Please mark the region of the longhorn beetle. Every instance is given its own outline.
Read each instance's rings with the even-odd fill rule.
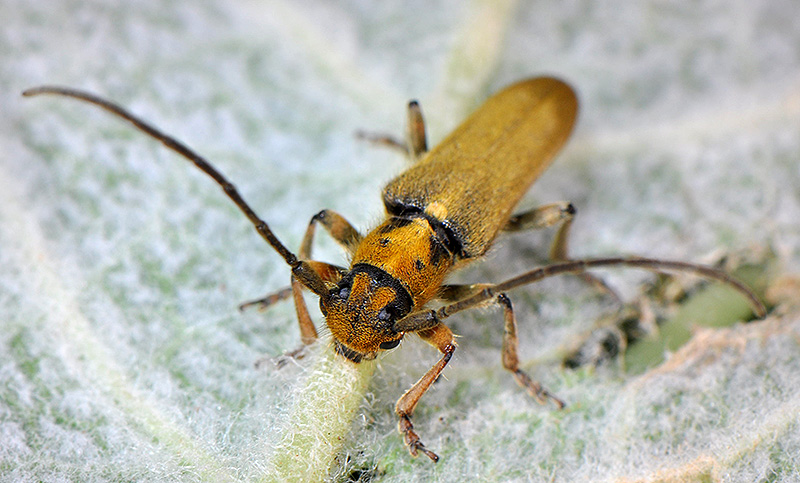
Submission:
[[[528,393],[542,403],[549,399],[561,408],[565,404],[520,370],[515,315],[506,292],[556,274],[573,273],[589,277],[587,269],[619,265],[657,271],[687,271],[728,284],[746,297],[759,317],[766,315],[764,306],[745,285],[717,269],[684,262],[632,257],[571,260],[567,253],[567,236],[575,211],[571,203],[559,202],[512,215],[514,207],[568,139],[576,119],[578,103],[574,91],[566,84],[554,78],[537,78],[520,81],[496,93],[434,149],[428,151],[424,123],[419,105],[414,100],[408,104],[408,130],[406,143],[387,137],[373,136],[369,139],[406,151],[414,165],[387,184],[382,194],[387,219],[364,235],[335,211],[323,210],[312,217],[297,254],[288,249],[218,170],[190,148],[115,104],[88,93],[66,88],[45,86],[25,91],[24,96],[50,94],[71,97],[96,105],[124,119],[185,158],[215,180],[251,222],[257,231],[291,268],[291,286],[254,303],[265,305],[293,296],[304,346],[316,340],[318,335],[303,298],[302,288],[316,294],[338,355],[356,364],[396,347],[407,333],[414,333],[439,350],[443,356],[396,402],[398,428],[411,455],[422,452],[435,462],[439,457],[423,445],[410,419],[419,400],[444,369],[456,349],[454,334],[442,321],[458,312],[496,302],[502,309],[504,317],[502,364]],[[500,233],[559,225],[550,253],[555,262],[496,284],[446,285],[447,275],[484,255]],[[315,227],[320,224],[352,257],[348,268],[310,259]],[[427,305],[435,299],[443,304],[434,310]]]

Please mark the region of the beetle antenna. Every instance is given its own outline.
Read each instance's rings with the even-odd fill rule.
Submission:
[[[466,298],[441,307],[436,310],[416,313],[398,321],[393,328],[398,331],[415,331],[427,328],[456,313],[476,307],[504,292],[557,275],[580,273],[591,269],[612,266],[624,266],[658,272],[668,271],[693,273],[708,279],[716,280],[734,289],[746,298],[757,318],[763,318],[766,314],[766,307],[750,288],[734,277],[713,267],[686,262],[636,257],[615,257],[564,261],[539,267],[497,284],[488,286],[477,293]]]
[[[41,95],[55,95],[73,98],[95,105],[127,121],[146,134],[159,141],[169,149],[184,157],[213,179],[253,224],[256,230],[267,243],[280,254],[301,282],[314,292],[323,297],[327,294],[324,283],[317,273],[304,262],[299,260],[296,255],[283,245],[273,233],[266,222],[260,218],[242,197],[234,185],[205,159],[184,144],[173,137],[165,133],[118,105],[112,102],[87,92],[75,89],[56,86],[43,86],[26,90],[21,94],[26,97]]]
[[[656,272],[667,271],[693,273],[702,277],[718,281],[733,288],[746,298],[757,318],[763,318],[766,314],[766,308],[762,302],[749,287],[734,277],[718,269],[705,265],[679,261],[633,257],[614,257],[605,258],[574,260],[547,265],[525,273],[501,283],[495,286],[498,291],[504,291],[539,281],[545,278],[561,274],[583,272],[593,268],[612,266],[624,266],[643,269]]]

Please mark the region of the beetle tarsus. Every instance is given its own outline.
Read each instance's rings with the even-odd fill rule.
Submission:
[[[239,311],[244,311],[252,307],[256,307],[257,310],[262,311],[266,310],[269,307],[280,301],[287,299],[292,296],[292,288],[289,286],[258,299],[251,300],[241,303],[238,307]]]
[[[515,379],[519,385],[523,388],[534,398],[541,404],[546,404],[548,400],[552,400],[557,405],[558,409],[562,409],[566,406],[565,402],[548,391],[540,384],[534,380],[523,371],[518,369],[513,374]]]
[[[424,454],[434,462],[438,462],[439,458],[435,453],[426,448],[415,431],[413,431],[413,425],[408,415],[402,415],[398,423],[398,430],[403,434],[404,442],[407,447],[410,454],[414,457],[418,457],[418,452],[422,452]]]
[[[288,351],[278,356],[272,357],[263,357],[258,359],[254,364],[255,369],[262,369],[267,363],[271,363],[275,369],[281,369],[291,362],[302,359],[307,355],[309,344],[303,344],[293,350]]]

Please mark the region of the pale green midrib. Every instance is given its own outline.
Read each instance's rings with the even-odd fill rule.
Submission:
[[[317,344],[324,344],[322,351],[318,352],[308,377],[292,398],[292,409],[286,423],[279,431],[280,437],[271,451],[266,471],[261,480],[267,482],[280,482],[287,481],[310,482],[322,481],[337,470],[333,466],[350,431],[353,420],[363,401],[364,396],[376,366],[375,361],[366,361],[354,364],[335,353],[333,346],[328,340],[322,340]]]

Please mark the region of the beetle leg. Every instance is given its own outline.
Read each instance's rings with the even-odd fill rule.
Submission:
[[[391,135],[368,132],[359,130],[360,131],[356,131],[355,136],[359,139],[378,146],[385,147],[398,151],[407,156],[409,155],[407,144]]]
[[[305,287],[300,283],[298,279],[292,276],[291,281],[291,289],[300,328],[301,339],[302,345],[309,345],[316,341],[318,336],[303,296],[302,289]],[[324,282],[335,283],[339,281],[346,269],[327,263],[316,261],[308,261],[311,268],[318,273],[320,277]]]
[[[343,216],[331,210],[323,210],[313,216],[304,235],[298,255],[301,260],[308,260],[311,256],[312,246],[317,222],[321,224],[336,242],[337,241],[351,256],[363,237]],[[295,294],[297,290],[293,288],[297,283],[293,276],[291,285],[259,299],[245,302],[238,307],[242,310],[255,305],[262,310]]]
[[[568,202],[559,202],[537,207],[531,210],[511,216],[502,230],[513,232],[534,229],[541,229],[553,226],[559,223],[570,223],[576,211],[573,205]]]
[[[317,273],[323,282],[336,282],[340,279],[344,269],[340,267],[322,262],[307,260],[310,258],[317,224],[321,224],[334,240],[338,242],[351,255],[360,243],[363,237],[344,217],[332,210],[323,210],[312,217],[302,240],[298,255],[313,271]],[[282,366],[288,358],[302,358],[304,347],[311,344],[319,338],[302,292],[304,286],[295,275],[291,275],[290,286],[259,299],[240,304],[240,309],[255,305],[263,309],[274,303],[287,298],[291,295],[294,301],[301,337],[301,345],[298,349],[288,352],[278,361],[278,365]]]
[[[407,109],[407,120],[405,141],[401,141],[393,136],[389,135],[359,131],[355,132],[358,138],[374,144],[390,148],[401,152],[415,162],[427,153],[427,140],[425,132],[425,124],[419,103],[414,100],[409,102]]]
[[[503,308],[504,318],[504,332],[502,348],[502,359],[503,367],[512,373],[517,383],[539,402],[542,403],[551,398],[560,409],[566,406],[564,402],[550,393],[519,368],[517,324],[511,301],[505,293],[500,293],[493,298],[486,298],[471,304],[467,308],[472,309],[490,303],[494,301]],[[469,285],[443,285],[442,290],[437,298],[446,302],[456,302],[467,299],[485,290],[492,293],[492,284],[471,284]]]
[[[264,310],[270,306],[281,301],[289,298],[293,292],[291,286],[288,286],[269,294],[261,298],[248,301],[241,303],[238,308],[241,312],[253,306],[258,306],[258,310]]]
[[[423,155],[427,153],[427,142],[425,130],[425,124],[420,105],[417,101],[410,101],[408,105],[407,114],[407,130],[406,134],[408,150],[413,161],[419,160]]]
[[[396,403],[395,411],[399,418],[398,425],[399,432],[403,434],[404,441],[411,455],[416,456],[421,451],[433,461],[438,461],[438,456],[426,448],[413,428],[411,417],[416,406],[421,397],[438,378],[454,353],[456,345],[452,331],[443,324],[438,324],[434,327],[417,332],[421,338],[438,349],[443,355],[440,360],[423,375]]]
[[[344,217],[331,210],[322,210],[311,218],[297,255],[302,260],[310,260],[316,225],[320,223],[332,237],[352,255],[363,237]],[[291,290],[300,329],[302,348],[315,342],[318,337],[314,324],[309,312],[302,292],[303,286],[293,274],[291,280]],[[319,274],[323,280],[334,282],[340,280],[342,271],[338,267],[320,262],[308,261]]]
[[[560,224],[550,248],[549,259],[556,261],[566,261],[571,260],[568,253],[568,241],[570,229],[576,213],[575,206],[568,202],[557,202],[540,207],[512,216],[502,230],[512,232],[533,229],[541,229]],[[622,300],[615,290],[606,284],[604,280],[588,272],[583,272],[576,275],[587,283],[610,296],[617,304],[622,305]]]
[[[332,237],[352,255],[363,237],[344,217],[331,210],[322,210],[311,218],[297,255],[302,260],[310,260],[316,225],[320,223]],[[304,285],[292,274],[290,283],[301,336],[301,347],[285,355],[298,359],[303,357],[303,349],[316,341],[318,335],[304,298],[302,290]],[[321,262],[308,261],[312,269],[318,273],[324,282],[337,282],[341,277],[344,270],[339,267]]]
[[[467,284],[463,285],[459,284],[443,284],[440,288],[439,292],[435,298],[444,302],[453,302],[464,299],[488,287],[491,287],[491,284],[479,283],[477,284]]]
[[[280,300],[293,296],[300,331],[301,345],[295,349],[275,358],[269,358],[259,359],[256,363],[257,369],[267,360],[272,361],[279,368],[283,366],[291,359],[300,359],[304,357],[306,347],[317,340],[318,335],[304,299],[302,291],[304,287],[293,275],[291,281],[291,286],[269,296],[265,300],[269,301],[270,297]],[[346,271],[345,268],[319,261],[307,261],[309,268],[315,272],[324,283],[336,283]],[[258,300],[242,305],[260,304],[263,300]]]
[[[332,210],[323,210],[312,217],[303,239],[298,255],[299,259],[307,259],[311,258],[312,244],[317,223],[321,224],[333,239],[338,242],[351,256],[364,237],[341,215]]]
[[[553,395],[545,389],[539,383],[535,381],[526,373],[519,368],[519,363],[518,352],[519,342],[517,334],[517,324],[510,299],[503,292],[496,297],[497,303],[503,308],[504,316],[504,330],[502,350],[502,361],[503,367],[512,373],[518,384],[540,403],[544,404],[549,398],[560,408],[564,408],[565,404],[562,400]]]

